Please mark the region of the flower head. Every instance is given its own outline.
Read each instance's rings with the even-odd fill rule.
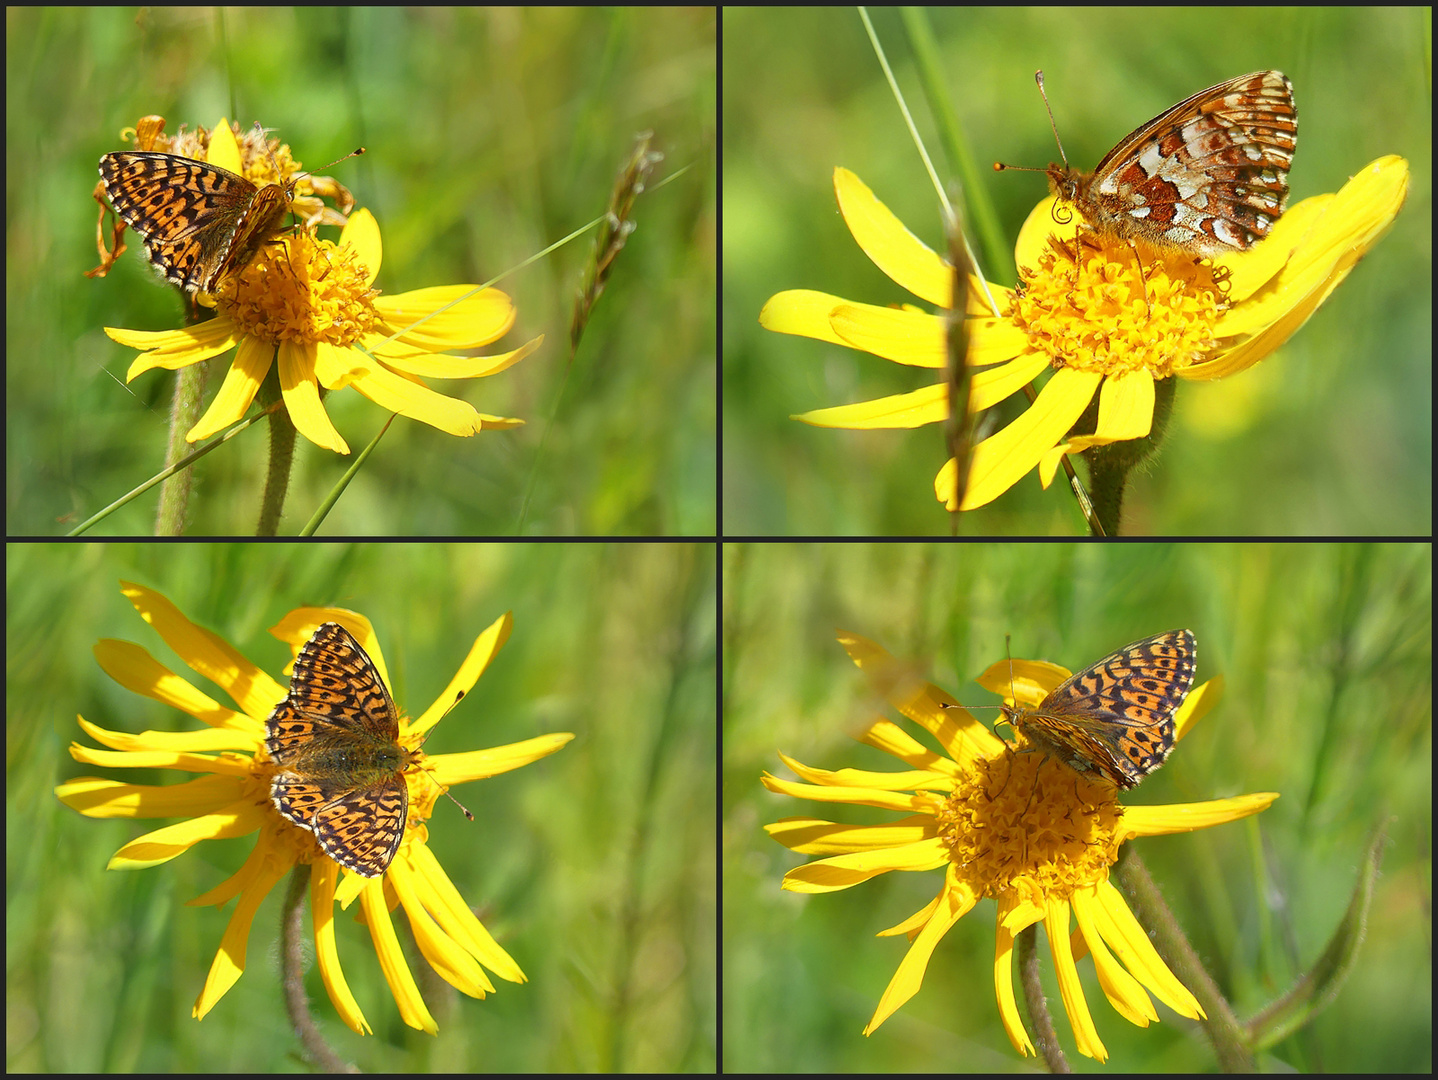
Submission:
[[[1391,224],[1406,197],[1408,170],[1405,160],[1392,156],[1373,161],[1336,194],[1311,198],[1288,208],[1266,239],[1246,252],[1204,262],[1184,254],[1075,228],[1071,208],[1054,213],[1054,197],[1043,199],[1030,216],[1016,246],[1016,262],[1024,270],[1021,287],[1005,291],[973,277],[968,293],[970,412],[986,410],[1052,371],[1034,401],[1019,417],[974,447],[961,510],[989,504],[1034,469],[1046,488],[1066,455],[1128,444],[1136,449],[1152,436],[1171,378],[1212,379],[1238,373],[1273,352],[1301,326]],[[902,365],[945,370],[945,318],[908,305],[901,309],[869,305],[804,289],[772,296],[759,316],[765,328],[856,347]],[[861,248],[892,279],[935,308],[950,306],[950,271],[944,260],[915,237],[849,170],[835,169],[835,189],[841,212]],[[910,428],[947,419],[947,385],[942,381],[902,395],[812,411],[795,418],[816,426],[851,428]],[[955,491],[952,459],[935,476],[934,491],[947,504]]]
[[[937,754],[885,719],[868,727],[861,739],[901,760],[906,768],[894,775],[849,769],[828,773],[783,757],[802,782],[763,777],[769,790],[806,799],[877,806],[906,814],[902,821],[869,827],[799,818],[768,825],[769,835],[795,851],[824,856],[785,874],[784,889],[814,893],[842,890],[889,871],[945,871],[934,900],[882,935],[907,935],[911,944],[865,1031],[871,1033],[919,990],[929,959],[949,928],[984,899],[996,900],[995,990],[1003,1023],[1015,1049],[1026,1055],[1034,1049],[1015,1005],[1011,952],[1018,933],[1040,922],[1046,930],[1064,1002],[1081,1052],[1102,1061],[1106,1057],[1078,978],[1076,962],[1091,954],[1105,995],[1121,1016],[1142,1027],[1158,1019],[1148,992],[1191,1019],[1204,1015],[1192,993],[1172,974],[1108,877],[1124,842],[1142,836],[1188,831],[1258,813],[1278,796],[1259,794],[1184,806],[1134,807],[1119,805],[1115,787],[1043,753],[1016,753],[943,691],[917,679],[880,646],[846,631],[839,639],[857,665],[895,708],[929,732],[943,749]],[[1035,705],[1069,674],[1062,667],[1014,661],[1013,683],[1016,700]],[[1177,717],[1180,737],[1213,705],[1219,685],[1213,680],[1190,691]],[[1007,690],[1009,664],[992,667],[987,678],[1002,675]]]
[[[496,289],[465,285],[440,286],[384,297],[374,288],[383,258],[379,224],[366,209],[343,217],[320,206],[296,235],[258,245],[252,256],[216,282],[205,302],[216,307],[216,318],[181,330],[150,332],[105,328],[112,340],[145,351],[131,364],[126,381],[154,368],[180,369],[235,348],[235,359],[206,414],[185,435],[191,443],[208,437],[244,417],[277,357],[280,393],[297,430],[315,444],[342,454],[351,452],[323,409],[323,393],[351,386],[384,408],[459,436],[518,426],[522,420],[479,413],[469,402],[437,393],[425,385],[424,378],[475,378],[498,374],[533,352],[543,341],[542,335],[505,354],[474,358],[450,356],[446,351],[475,349],[496,341],[511,329],[517,316],[509,296]],[[241,159],[230,127],[222,121],[208,145],[209,162],[237,172]],[[344,224],[338,244],[315,238],[315,221]],[[312,209],[311,203],[295,198],[295,211]]]
[[[197,1020],[207,1013],[242,974],[250,923],[263,897],[297,862],[312,864],[311,895],[319,964],[331,997],[349,1027],[362,1034],[369,1027],[346,987],[334,940],[332,904],[361,898],[368,926],[404,1018],[412,1027],[435,1031],[392,931],[390,903],[403,903],[412,923],[426,930],[416,938],[437,971],[461,991],[479,997],[494,990],[484,967],[512,982],[525,981],[522,971],[474,917],[427,846],[426,822],[441,791],[452,784],[498,774],[552,753],[573,737],[559,733],[512,746],[450,755],[425,755],[417,748],[437,720],[471,688],[510,634],[511,616],[503,616],[484,632],[444,693],[413,722],[395,715],[392,741],[368,731],[343,702],[354,691],[312,655],[287,690],[212,633],[193,624],[164,598],[141,586],[125,583],[125,594],[179,656],[229,694],[239,708],[227,709],[164,668],[139,646],[106,639],[95,646],[100,663],[119,683],[190,713],[209,727],[200,732],[125,734],[80,721],[83,729],[111,751],[96,751],[73,743],[70,754],[78,761],[113,767],[172,767],[200,775],[187,783],[156,788],[81,777],[56,787],[59,799],[90,817],[187,817],[185,821],[142,836],[124,846],[109,863],[112,869],[146,869],[175,858],[200,840],[239,836],[259,830],[260,840],[239,872],[201,898],[209,904],[241,899],[193,1012]],[[340,608],[302,608],[291,613],[273,630],[302,656],[317,627],[342,626],[345,639],[361,644],[375,681],[365,688],[362,712],[381,696],[393,709],[382,653],[367,618]],[[314,752],[325,740],[316,728],[301,733],[296,715],[284,711],[295,702],[301,677],[323,684],[338,705],[331,731],[343,729],[349,738],[336,754]],[[392,827],[396,830],[379,866],[374,833]],[[349,872],[341,884],[337,855]]]

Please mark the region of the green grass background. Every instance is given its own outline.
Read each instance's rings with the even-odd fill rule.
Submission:
[[[1426,9],[1144,9],[927,9],[918,15],[936,38],[953,115],[977,164],[978,182],[997,207],[1009,245],[998,260],[978,249],[988,278],[1013,286],[1012,240],[1048,187],[1043,175],[991,172],[994,160],[1041,167],[1058,156],[1032,73],[1041,67],[1070,162],[1088,170],[1131,129],[1205,86],[1249,71],[1277,67],[1292,78],[1300,120],[1291,201],[1335,191],[1366,164],[1387,153],[1405,156],[1412,170],[1409,198],[1393,229],[1284,348],[1237,378],[1179,387],[1175,420],[1157,463],[1130,485],[1125,530],[1133,535],[1428,535],[1432,525],[1431,27]],[[939,424],[911,430],[844,431],[813,428],[789,419],[791,414],[912,391],[935,382],[935,374],[830,344],[761,330],[758,314],[767,298],[786,289],[814,289],[877,305],[917,302],[863,256],[838,214],[831,184],[835,166],[849,167],[926,244],[943,251],[939,203],[856,13],[844,8],[730,10],[724,20],[724,516],[727,535],[943,535],[950,529],[931,482],[947,455]],[[1063,481],[1046,493],[1032,474],[991,505],[965,517],[967,534],[1083,535],[1084,523]],[[957,176],[915,73],[914,50],[897,9],[873,9],[873,20],[944,185]]]
[[[6,979],[8,1072],[153,1073],[303,1071],[281,999],[276,948],[283,883],[265,899],[251,927],[244,975],[200,1023],[190,1015],[235,906],[185,906],[241,868],[255,837],[205,842],[153,869],[112,873],[105,864],[121,845],[176,821],[87,818],[56,800],[54,785],[80,775],[162,786],[193,778],[173,770],[106,769],[73,761],[71,742],[101,749],[78,729],[75,716],[119,732],[204,730],[198,720],[120,688],[98,668],[91,651],[101,637],[135,642],[203,691],[230,701],[175,656],[118,591],[121,578],[150,585],[279,680],[292,653],[267,630],[296,605],[333,604],[362,612],[374,621],[400,707],[415,716],[440,694],[478,635],[507,610],[514,611],[513,635],[469,694],[433,731],[424,749],[437,754],[499,746],[558,731],[576,734],[567,747],[531,765],[453,790],[476,816],[471,824],[445,799],[429,823],[429,844],[461,895],[530,979],[481,1000],[464,997],[429,972],[410,942],[405,949],[440,1028],[435,1038],[402,1024],[364,927],[340,913],[336,931],[344,974],[375,1035],[360,1039],[340,1022],[311,960],[306,983],[321,1032],[342,1057],[371,1072],[713,1072],[715,1059],[715,559],[713,545],[534,544],[450,546],[315,545],[11,546],[7,561]],[[410,937],[401,909],[393,916],[402,943]]]
[[[542,333],[542,349],[505,373],[482,380],[435,380],[431,385],[488,413],[527,419],[527,427],[461,439],[401,418],[327,520],[326,532],[351,535],[711,535],[715,529],[715,15],[711,9],[285,9],[10,9],[7,19],[7,530],[10,535],[61,534],[160,470],[173,380],[160,370],[123,382],[135,352],[105,338],[102,326],[160,330],[184,325],[174,289],[157,285],[136,244],[104,281],[82,276],[95,265],[97,160],[123,147],[119,131],[149,112],[166,116],[170,133],[227,118],[271,127],[306,167],[335,175],[380,222],[385,257],[376,286],[388,295],[437,285],[486,282],[602,214],[639,131],[654,131],[653,148],[666,154],[633,212],[638,226],[618,260],[570,371],[569,318],[593,241],[592,232],[499,284],[517,303],[517,325],[484,353],[505,352]],[[252,534],[267,461],[267,434],[261,424],[198,465],[189,531],[194,535]],[[352,462],[301,440],[282,532],[295,533]],[[355,453],[367,445],[390,415],[350,390],[329,396],[329,414]],[[151,533],[157,497],[152,492],[102,523],[97,536]],[[213,360],[208,403],[233,353]],[[361,144],[368,154],[322,169]]]
[[[931,737],[875,697],[834,636],[839,627],[869,637],[965,703],[998,700],[971,680],[1003,655],[1008,633],[1014,656],[1047,659],[1076,669],[1141,636],[1185,625],[1197,635],[1199,681],[1224,676],[1225,696],[1160,769],[1123,798],[1133,806],[1196,802],[1255,792],[1279,792],[1277,803],[1256,817],[1203,830],[1139,841],[1137,848],[1183,928],[1240,1017],[1250,1017],[1285,993],[1319,956],[1345,911],[1371,831],[1392,819],[1367,929],[1350,976],[1327,1009],[1260,1060],[1267,1072],[1431,1072],[1432,600],[1428,545],[872,545],[731,545],[724,555],[724,1065],[734,1072],[990,1072],[1041,1069],[1014,1053],[1000,1023],[993,978],[995,902],[984,900],[952,929],[931,958],[921,991],[867,1039],[861,1033],[908,946],[906,939],[874,936],[925,906],[941,888],[942,873],[891,873],[838,893],[808,896],[780,890],[784,872],[809,860],[768,839],[762,825],[796,815],[877,825],[898,817],[877,809],[812,802],[768,793],[758,782],[763,770],[792,779],[778,751],[818,768],[902,771],[903,763],[852,738],[882,715],[937,750]],[[1122,1019],[1104,999],[1089,962],[1079,963],[1085,994],[1114,1072],[1215,1072],[1213,1049],[1198,1026],[1159,1006],[1161,1022],[1141,1030]],[[1040,963],[1061,1044],[1078,1070],[1101,1071],[1078,1054],[1053,981],[1047,937],[1038,931]]]

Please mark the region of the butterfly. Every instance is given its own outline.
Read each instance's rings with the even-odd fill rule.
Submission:
[[[308,831],[329,858],[363,877],[377,877],[387,869],[400,847],[408,821],[409,795],[404,773],[421,758],[419,752],[400,743],[399,712],[377,667],[356,639],[339,623],[324,623],[312,635],[295,659],[288,695],[274,709],[266,723],[266,749],[277,770],[271,788],[272,803],[287,820]]]
[[[1270,69],[1241,76],[1201,90],[1135,129],[1106,154],[1091,174],[1070,167],[1059,143],[1064,165],[1050,164],[1046,170],[1053,194],[1075,206],[1093,231],[1125,240],[1141,239],[1152,245],[1209,257],[1247,249],[1268,235],[1287,205],[1289,172],[1296,146],[1297,119],[1291,83],[1282,72]]]
[[[278,232],[293,200],[295,181],[258,187],[242,176],[198,160],[167,153],[140,151],[107,153],[100,160],[99,169],[106,193],[119,216],[142,237],[148,257],[166,279],[188,292],[213,292],[220,280],[249,264],[264,243]]]
[[[1191,631],[1179,628],[1133,642],[1068,677],[1032,709],[1001,705],[1005,721],[1024,734],[1029,743],[1081,772],[1092,772],[1121,789],[1130,789],[1164,763],[1174,744],[1174,714],[1188,696],[1196,669],[1196,642]]]

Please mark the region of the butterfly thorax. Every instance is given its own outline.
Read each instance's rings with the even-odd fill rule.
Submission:
[[[333,781],[346,784],[351,788],[369,786],[399,772],[412,763],[417,754],[396,744],[370,740],[356,741],[340,740],[326,741],[315,738],[312,745],[299,754],[293,755],[283,763],[284,767],[295,769],[316,782]]]
[[[1095,771],[1121,786],[1126,787],[1131,785],[1121,783],[1102,768],[1094,765],[1071,745],[1045,734],[1044,729],[1046,725],[1070,723],[1062,717],[1046,713],[1041,709],[1027,709],[1003,706],[1003,721],[1022,734],[1028,745],[1027,749],[1018,752],[1042,751],[1046,756],[1064,763],[1078,772]],[[1097,752],[1090,749],[1090,753],[1102,753],[1101,747]],[[1071,740],[1074,736],[1071,731],[1068,736]]]

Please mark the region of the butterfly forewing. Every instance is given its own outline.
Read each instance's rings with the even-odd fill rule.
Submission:
[[[1046,696],[1035,710],[1004,709],[1013,724],[1022,729],[1033,743],[1055,754],[1080,771],[1093,770],[1120,788],[1130,788],[1165,761],[1174,743],[1174,714],[1191,689],[1196,665],[1196,643],[1190,630],[1171,631],[1136,641],[1069,677]]]
[[[1244,75],[1201,91],[1133,131],[1108,153],[1091,175],[1053,164],[1047,169],[1055,194],[1072,201],[1095,231],[1208,256],[1245,250],[1267,235],[1287,205],[1288,175],[1296,145],[1296,113],[1290,80],[1277,70]]]
[[[1194,672],[1192,635],[1185,630],[1129,644],[1070,677],[1048,694],[1039,709],[1046,711],[1054,710],[1102,722],[1136,722],[1127,712],[1129,705],[1136,704],[1148,712],[1171,711],[1184,700],[1191,686]]]
[[[188,291],[212,292],[222,278],[244,267],[258,251],[259,247],[279,230],[290,207],[294,184],[257,187],[242,176],[197,160],[160,152],[129,151],[106,154],[100,160],[100,174],[108,197],[119,216],[142,236],[147,256],[166,279]]]

